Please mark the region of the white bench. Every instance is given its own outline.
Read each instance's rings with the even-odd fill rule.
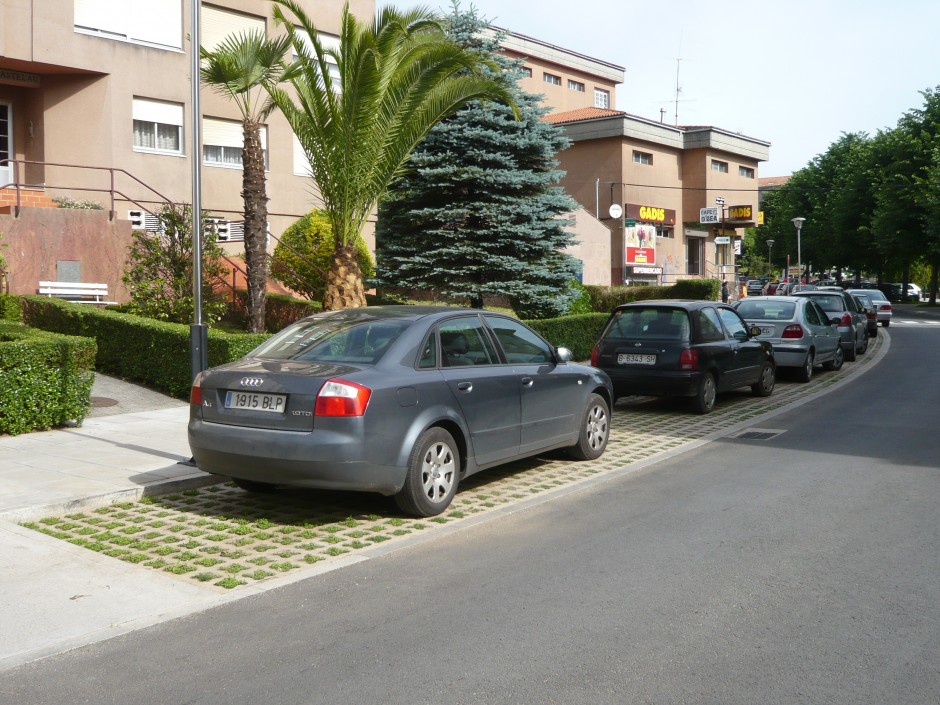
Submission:
[[[82,303],[102,305],[108,305],[117,303],[108,300],[108,285],[104,283],[89,283],[46,281],[40,281],[38,290],[39,294],[60,298],[76,303]]]

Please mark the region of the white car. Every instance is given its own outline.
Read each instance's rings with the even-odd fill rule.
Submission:
[[[867,295],[875,307],[878,322],[885,328],[889,326],[893,316],[892,305],[883,292],[877,289],[848,289],[847,292],[852,295],[861,294]]]

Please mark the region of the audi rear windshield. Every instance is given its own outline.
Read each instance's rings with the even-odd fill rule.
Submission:
[[[334,318],[325,318],[297,322],[275,335],[252,352],[251,357],[281,360],[310,361],[361,364],[375,364],[406,328],[413,323],[409,320],[346,320]]]

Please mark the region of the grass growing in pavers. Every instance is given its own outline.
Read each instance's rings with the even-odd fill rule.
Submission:
[[[611,416],[611,438],[605,455],[593,462],[570,462],[561,452],[519,461],[485,471],[466,479],[448,510],[441,516],[423,520],[401,516],[391,499],[369,494],[286,489],[266,495],[246,493],[229,483],[131,502],[119,502],[95,509],[23,523],[28,528],[123,561],[226,590],[250,585],[307,567],[447,525],[575,484],[685,445],[831,386],[871,359],[884,338],[873,338],[868,353],[837,372],[819,372],[808,384],[794,382],[779,374],[776,391],[770,398],[755,398],[746,390],[722,394],[713,412],[703,417],[691,412],[685,400],[630,397],[619,401]]]

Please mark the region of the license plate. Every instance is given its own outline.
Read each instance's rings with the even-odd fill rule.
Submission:
[[[761,335],[765,336],[772,337],[774,333],[774,328],[772,327],[761,327]]]
[[[227,391],[225,401],[225,409],[241,409],[279,413],[285,411],[287,395],[250,392]]]
[[[648,354],[618,354],[618,364],[629,364],[652,365],[656,365],[656,355]]]

